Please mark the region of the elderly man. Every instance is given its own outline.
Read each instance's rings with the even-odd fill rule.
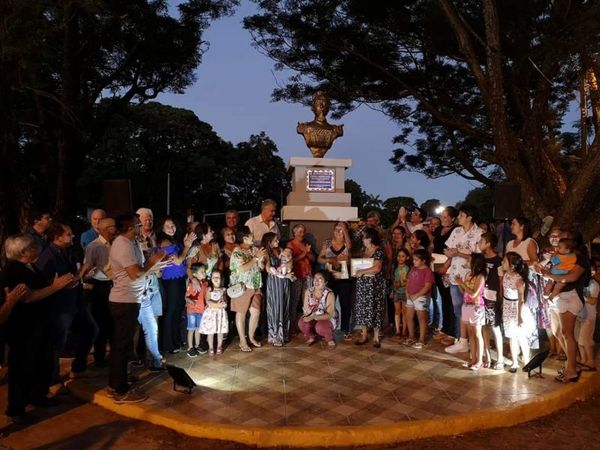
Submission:
[[[68,332],[73,324],[77,324],[78,336],[74,359],[72,363],[70,377],[75,378],[83,376],[87,368],[87,356],[93,344],[97,331],[97,326],[84,306],[80,282],[70,287],[53,294],[48,316],[53,330],[54,383],[59,383],[59,360],[67,340]],[[49,285],[57,275],[72,274],[77,281],[80,275],[80,262],[72,248],[74,236],[70,227],[60,223],[53,223],[48,232],[48,238],[51,242],[48,247],[44,250],[35,264],[45,277]]]
[[[146,400],[147,396],[137,391],[130,389],[127,379],[127,372],[128,356],[132,351],[133,339],[137,324],[141,301],[147,286],[146,276],[162,268],[160,261],[164,258],[166,252],[160,251],[153,254],[144,263],[144,257],[136,242],[141,226],[140,221],[137,217],[130,215],[123,215],[116,218],[116,226],[119,234],[112,243],[109,255],[109,261],[113,283],[109,298],[109,306],[114,323],[109,367],[109,384],[108,393],[114,398],[116,403],[133,403]]]
[[[98,326],[98,334],[94,343],[94,363],[96,367],[106,367],[106,348],[108,340],[112,332],[112,319],[110,315],[108,300],[109,294],[112,287],[112,281],[107,273],[110,248],[112,242],[116,236],[116,225],[114,219],[105,218],[100,220],[98,227],[100,235],[86,247],[84,263],[85,271],[89,270],[90,276],[85,280],[92,286],[91,295],[91,313]]]
[[[275,212],[277,208],[277,203],[271,199],[267,199],[262,202],[261,209],[261,213],[257,216],[250,218],[245,224],[251,231],[253,238],[253,242],[255,246],[260,247],[263,235],[268,232],[274,232],[279,238],[280,232],[278,227],[274,220]]]
[[[81,235],[80,242],[82,249],[85,250],[88,245],[93,241],[98,238],[100,234],[99,225],[100,221],[106,218],[106,212],[101,209],[96,209],[92,211],[90,218],[91,227]]]

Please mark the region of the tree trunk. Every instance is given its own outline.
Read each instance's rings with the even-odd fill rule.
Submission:
[[[61,109],[61,123],[60,132],[57,144],[57,177],[55,211],[58,217],[67,216],[74,212],[75,204],[75,189],[77,176],[75,172],[77,155],[81,143],[80,120],[81,70],[78,52],[80,48],[79,15],[79,7],[76,0],[63,0],[63,16],[63,59]]]

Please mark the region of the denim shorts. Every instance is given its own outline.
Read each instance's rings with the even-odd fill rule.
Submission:
[[[187,316],[187,330],[190,331],[199,329],[201,323],[202,317],[202,313],[188,313]]]
[[[407,307],[412,307],[417,311],[427,311],[429,306],[430,298],[428,297],[419,297],[413,300],[407,299]]]

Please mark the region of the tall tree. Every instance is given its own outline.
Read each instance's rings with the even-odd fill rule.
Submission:
[[[86,154],[102,136],[112,116],[131,102],[143,103],[166,91],[180,93],[195,80],[194,71],[207,47],[202,36],[210,21],[231,12],[238,0],[189,0],[181,2],[171,13],[166,0],[133,0],[124,2],[109,0],[72,0],[24,2],[17,0],[4,0],[0,6],[3,20],[0,26],[0,63],[2,67],[0,101],[3,117],[9,120],[0,130],[5,155],[26,154],[26,168],[14,166],[18,161],[14,158],[7,160],[8,170],[30,169],[29,161],[38,161],[40,171],[37,175],[50,194],[48,199],[59,213],[71,213],[75,205],[75,181],[82,169]],[[98,109],[97,102],[102,98],[111,99],[110,107]],[[26,182],[18,188],[32,191]],[[11,180],[12,188],[18,187],[18,180]]]
[[[397,219],[400,208],[403,207],[409,210],[415,209],[418,205],[413,197],[399,196],[397,197],[392,197],[385,200],[382,205],[383,209],[382,214],[382,221],[385,226],[390,226]]]
[[[304,101],[317,89],[326,89],[337,101],[336,114],[347,113],[359,103],[375,104],[400,125],[392,162],[398,170],[417,170],[433,178],[454,173],[492,187],[500,178],[520,183],[524,211],[534,220],[552,214],[561,225],[576,225],[589,236],[600,232],[600,186],[597,175],[600,165],[600,92],[597,81],[600,74],[600,3],[583,0],[558,0],[550,2],[531,0],[466,0],[459,2],[447,0],[409,0],[364,2],[359,0],[313,2],[306,0],[272,1],[257,1],[262,13],[246,18],[245,25],[252,33],[256,46],[276,61],[276,68],[296,71],[287,84],[274,91],[274,99]],[[583,145],[576,135],[562,131],[574,96],[579,95],[581,79],[586,81],[587,97],[584,107],[589,113],[589,145]]]
[[[113,116],[102,139],[85,160],[86,169],[78,181],[79,203],[89,205],[100,205],[102,201],[102,182],[109,178],[127,178],[131,180],[134,206],[149,206],[159,215],[166,213],[167,173],[171,176],[171,214],[183,217],[188,208],[194,209],[199,217],[204,213],[222,212],[225,206],[258,211],[262,199],[269,197],[278,200],[285,197],[290,189],[290,183],[284,162],[277,154],[278,150],[274,143],[263,133],[235,146],[219,137],[208,123],[203,122],[191,111],[154,102],[128,106],[120,113]],[[110,102],[102,102],[98,108],[110,107]]]
[[[266,198],[270,198],[276,201],[281,205],[291,189],[291,181],[284,162],[277,154],[278,150],[276,144],[262,131],[259,135],[251,135],[249,141],[238,143],[225,166],[226,170],[224,175],[227,179],[227,188],[225,192],[226,204],[239,209],[251,209],[258,212],[262,201]]]
[[[441,207],[441,203],[439,199],[428,199],[419,206],[424,209],[427,213],[428,217],[430,217],[438,215],[436,212],[437,208]]]
[[[474,205],[479,209],[479,219],[487,221],[494,221],[494,191],[490,187],[484,186],[483,187],[475,188],[468,192],[464,200],[456,205],[460,208],[460,204],[466,203]]]

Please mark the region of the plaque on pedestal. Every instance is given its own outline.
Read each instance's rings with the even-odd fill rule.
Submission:
[[[330,169],[307,169],[306,172],[306,192],[335,192],[335,171]]]

